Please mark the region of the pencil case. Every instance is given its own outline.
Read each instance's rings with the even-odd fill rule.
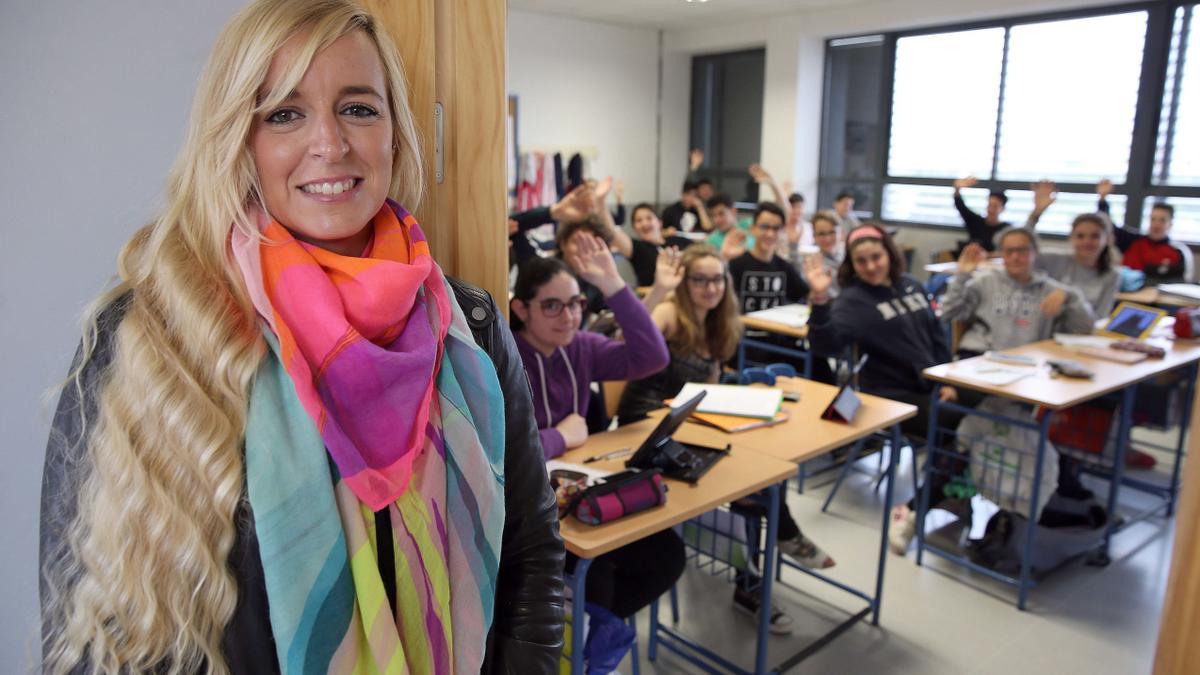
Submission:
[[[578,495],[573,511],[576,518],[585,524],[596,525],[605,523],[664,504],[667,497],[667,488],[660,469],[648,469],[622,472],[609,477],[605,482],[588,488]]]

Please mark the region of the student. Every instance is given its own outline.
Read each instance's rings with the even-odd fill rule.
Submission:
[[[623,393],[617,412],[619,423],[626,424],[644,419],[649,411],[662,407],[665,399],[674,397],[687,382],[718,382],[721,364],[733,356],[741,335],[737,301],[728,284],[726,263],[714,248],[706,244],[696,244],[684,250],[682,261],[683,290],[678,289],[653,309],[652,319],[664,336],[670,355],[670,362],[665,369],[629,383]]]
[[[662,231],[662,224],[652,206],[647,203],[640,203],[632,209],[633,228],[636,236],[631,243],[631,253],[629,258],[635,272],[638,286],[643,287],[652,285],[655,281],[656,265],[660,251],[665,247],[673,247],[683,250],[692,243],[689,239],[677,236],[665,237]]]
[[[987,259],[987,252],[980,243],[972,242],[966,246],[959,258],[957,271],[950,281],[942,303],[942,321],[965,321],[968,326],[960,341],[960,355],[976,355],[989,350],[1002,350],[1049,338],[1056,332],[1087,334],[1091,332],[1094,319],[1092,307],[1078,290],[1065,286],[1036,269],[1037,239],[1030,230],[1023,228],[1008,228],[997,235],[998,250],[1004,259],[1004,268],[972,275],[980,263]]]
[[[803,302],[809,290],[796,268],[776,254],[780,232],[784,225],[785,217],[781,208],[773,203],[761,202],[755,210],[750,231],[755,241],[748,251],[730,261],[730,270],[742,313],[747,313],[786,304]]]
[[[1115,265],[1111,234],[1112,230],[1111,222],[1103,214],[1079,214],[1072,223],[1069,238],[1073,250],[1071,254],[1047,253],[1037,256],[1035,266],[1055,280],[1079,290],[1090,305],[1097,319],[1109,315],[1114,307],[1116,294],[1119,288],[1120,276]]]
[[[738,220],[733,200],[728,194],[720,193],[708,200],[706,204],[708,214],[713,230],[704,241],[721,253],[725,260],[731,260],[744,254],[748,247],[753,247],[755,241],[748,233],[749,229]]]
[[[1136,238],[1125,253],[1122,261],[1124,266],[1144,272],[1148,283],[1154,284],[1171,281],[1183,281],[1189,283],[1193,281],[1193,257],[1189,247],[1171,241],[1168,236],[1173,223],[1174,208],[1169,204],[1161,202],[1154,204],[1151,211],[1150,224],[1147,234]]]
[[[792,248],[812,246],[814,243],[811,222],[805,220],[805,199],[801,193],[793,192],[788,196],[788,204],[790,208],[785,226],[785,232],[787,233],[788,241]],[[792,262],[796,262],[795,258],[791,258]]]
[[[846,231],[852,229],[862,224],[853,211],[855,202],[854,198],[849,192],[843,191],[835,197],[833,210],[838,220],[838,224]]]
[[[836,298],[839,292],[840,283],[838,278],[837,271],[842,265],[846,255],[842,240],[842,231],[835,214],[828,211],[821,211],[814,215],[812,226],[813,238],[819,250],[819,255],[809,256],[810,260],[819,260],[823,269],[829,272],[831,284],[827,291],[830,298]],[[808,264],[799,262],[799,254],[791,259],[801,270],[803,274],[807,274]]]
[[[966,206],[961,194],[961,189],[975,186],[978,181],[973,175],[954,180],[954,204],[960,215],[967,230],[970,242],[978,243],[985,251],[990,252],[995,250],[994,236],[1001,230],[1011,227],[1010,223],[1000,220],[1008,200],[1003,191],[993,191],[989,193],[985,217],[981,216]]]
[[[664,340],[648,313],[618,275],[611,253],[602,240],[587,232],[576,232],[567,258],[580,276],[602,291],[624,333],[624,343],[578,329],[584,304],[576,278],[561,259],[538,258],[527,261],[520,270],[511,304],[517,348],[533,389],[534,414],[546,460],[582,445],[589,437],[584,415],[590,399],[592,382],[641,378],[665,368],[669,358]],[[588,600],[625,619],[669,589],[682,573],[685,561],[683,543],[672,530],[666,530],[595,559],[588,575],[586,589]],[[568,555],[566,568],[573,571],[576,558]]]
[[[806,259],[806,273],[811,289],[812,312],[809,322],[809,338],[815,350],[836,354],[855,344],[860,354],[869,356],[859,377],[861,391],[918,406],[918,415],[903,422],[900,428],[911,438],[923,438],[928,433],[930,384],[920,375],[925,368],[951,361],[945,331],[930,305],[928,294],[918,281],[905,273],[903,257],[889,235],[876,226],[867,225],[854,229],[847,237],[845,260],[833,271],[815,256]],[[937,506],[951,477],[964,471],[967,463],[955,455],[953,434],[942,434],[943,453],[937,455],[938,466],[930,494],[935,496],[931,506]],[[889,539],[893,553],[904,555],[915,533],[915,497],[907,504],[894,507]],[[983,396],[971,391],[942,387],[939,392],[940,399],[974,407]],[[943,428],[956,429],[963,416],[958,411],[943,410],[938,417]],[[830,291],[839,283],[843,292],[834,300]]]
[[[593,212],[579,220],[563,222],[556,231],[556,243],[557,257],[563,260],[571,260],[578,239],[575,235],[581,231],[589,234],[598,239],[608,248],[616,248],[620,254],[632,254],[632,241],[624,232],[607,224],[601,215]],[[585,277],[578,282],[586,301],[585,323],[607,308],[604,294]]]
[[[675,397],[687,382],[718,382],[721,363],[730,358],[736,350],[741,331],[736,299],[729,287],[727,264],[712,246],[697,243],[686,250],[682,261],[684,285],[655,308],[652,315],[654,322],[662,332],[670,351],[670,363],[662,371],[629,383],[623,393],[617,412],[619,424],[628,424],[645,418],[649,411],[663,407],[665,399]],[[782,499],[777,539],[781,550],[806,568],[819,569],[831,567],[836,563],[813,542],[802,534]],[[755,585],[750,576],[746,574],[734,595],[735,606],[752,616],[758,615],[759,595],[745,589]],[[790,632],[791,618],[779,608],[772,607],[771,629],[778,634]]]
[[[703,176],[696,181],[696,194],[699,199],[700,203],[704,203],[715,194],[715,186],[712,180]]]
[[[665,230],[667,234],[696,231],[707,232],[711,231],[712,226],[703,210],[704,203],[698,195],[698,183],[687,179],[682,186],[680,199],[663,210],[661,218]]]

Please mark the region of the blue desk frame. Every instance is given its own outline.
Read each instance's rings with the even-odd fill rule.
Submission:
[[[771,671],[767,671],[767,654],[770,612],[760,612],[757,639],[755,671],[745,671],[717,654],[660,623],[658,616],[658,600],[652,602],[648,654],[651,661],[657,659],[657,649],[660,644],[708,673],[721,673],[711,663],[739,675],[763,675]],[[571,659],[572,673],[584,674],[584,618],[586,575],[593,560],[580,558],[570,581],[572,590],[572,618]],[[768,513],[767,518],[767,540],[765,545],[760,607],[770,607],[773,580],[776,576],[775,565],[778,555],[775,542],[778,526],[779,502],[785,483],[772,485],[767,488]]]
[[[1194,395],[1198,364],[1194,362],[1183,366],[1187,383],[1171,481],[1167,489],[1124,476],[1125,460],[1129,446],[1136,389],[1140,382],[1131,383],[1119,391],[1121,402],[1114,465],[1109,474],[1093,470],[1089,473],[1107,478],[1111,484],[1107,505],[1109,521],[1102,544],[1095,552],[1091,562],[1102,567],[1110,562],[1109,551],[1113,534],[1131,524],[1147,518],[1161,510],[1169,517],[1173,515],[1178,492],[1180,470]],[[924,481],[918,502],[917,521],[917,564],[921,565],[926,550],[938,556],[1018,589],[1017,608],[1026,609],[1029,589],[1036,584],[1032,579],[1031,556],[1037,530],[1035,513],[1041,487],[1042,469],[1051,420],[1056,411],[1047,410],[1040,422],[997,415],[939,400],[940,383],[935,383],[930,395],[929,431],[926,437],[930,442],[937,438],[939,410],[948,409],[1034,430],[1039,434],[1029,512],[1032,516],[1022,549],[1022,562],[1019,577],[1012,577],[979,565],[959,554],[934,546],[926,541],[924,521],[929,507],[931,478],[934,470],[931,451],[925,463]],[[1125,520],[1121,526],[1116,525],[1118,498],[1122,485],[1163,497],[1163,503]]]

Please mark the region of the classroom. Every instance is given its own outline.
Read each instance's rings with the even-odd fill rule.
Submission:
[[[1200,462],[1193,422],[1200,341],[1200,3],[1186,0],[236,0],[85,5],[55,0],[0,9],[0,78],[16,104],[0,118],[0,137],[20,160],[3,171],[5,292],[3,421],[12,446],[0,490],[5,511],[0,656],[6,672],[355,673],[1193,673],[1200,651]]]

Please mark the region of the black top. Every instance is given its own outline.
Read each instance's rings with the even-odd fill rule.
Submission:
[[[691,229],[700,230],[700,220],[698,212],[694,209],[689,209],[685,208],[682,202],[677,202],[665,208],[661,215],[661,220],[664,228],[673,228],[677,230],[685,230],[689,229],[682,226],[681,224],[684,214],[691,214],[694,220]]]
[[[799,303],[806,299],[809,293],[809,288],[793,265],[774,254],[769,262],[763,262],[753,256],[749,251],[729,262],[729,269],[733,279],[734,289],[739,299],[741,313],[747,313],[770,308],[781,305]]]
[[[931,387],[921,376],[922,369],[951,361],[946,332],[931,308],[925,288],[914,278],[904,274],[894,286],[871,286],[857,280],[848,285],[832,303],[813,306],[808,325],[808,338],[817,351],[835,353],[857,343],[859,353],[870,355],[860,374],[860,389],[869,393],[886,396],[890,393],[927,393]]]
[[[645,419],[650,411],[663,407],[665,399],[675,397],[687,382],[708,382],[718,365],[717,359],[711,357],[707,359],[695,354],[682,356],[672,352],[669,364],[661,371],[644,378],[629,382],[622,394],[617,411],[618,423],[624,425]]]
[[[630,261],[635,272],[638,286],[649,286],[653,284],[655,275],[657,258],[660,247],[652,243],[638,239],[633,239]],[[682,251],[692,244],[691,240],[684,237],[670,236],[665,238],[666,246],[674,246]]]
[[[960,215],[968,232],[970,241],[978,243],[990,252],[995,250],[994,235],[1002,229],[1012,226],[1009,222],[1003,221],[995,225],[988,224],[985,218],[967,207],[960,194],[954,194],[954,204]]]

